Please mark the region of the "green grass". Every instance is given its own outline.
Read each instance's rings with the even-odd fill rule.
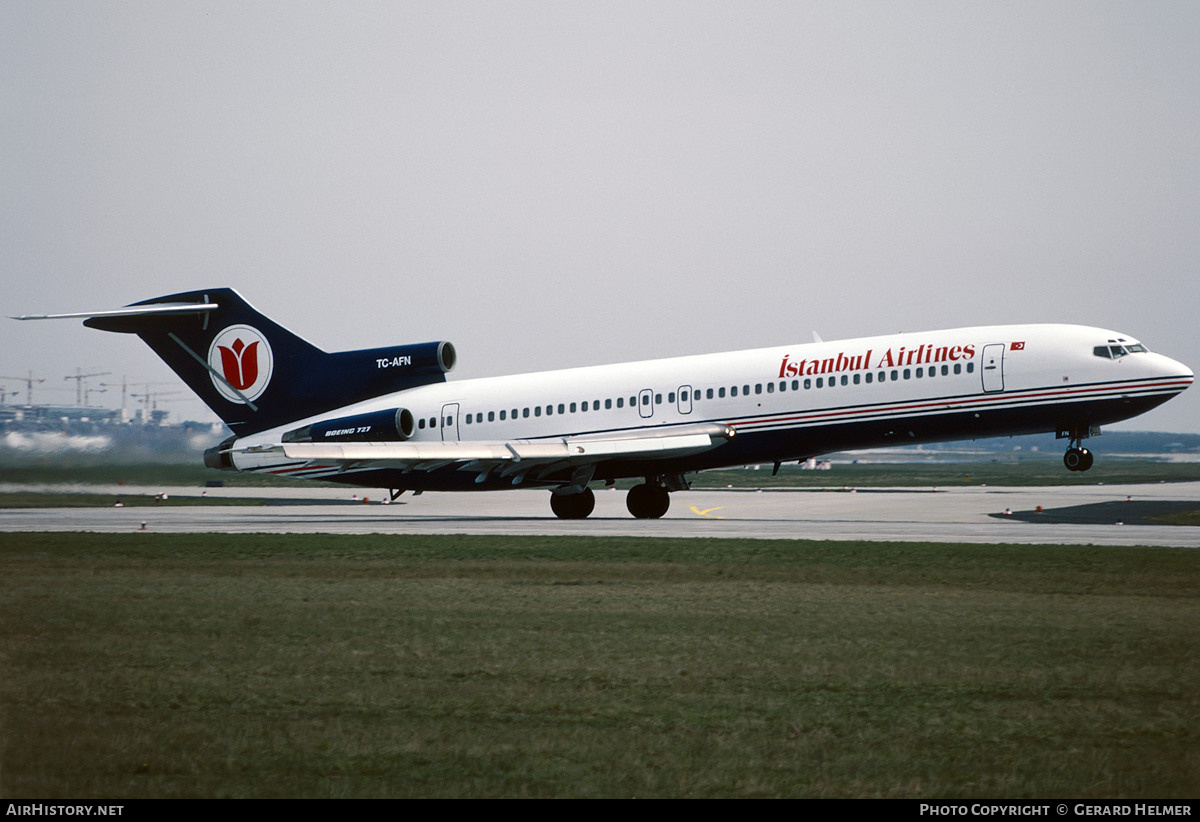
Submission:
[[[1200,789],[1200,552],[1174,549],[516,537],[8,534],[1,549],[0,793],[7,797],[572,796],[1194,797]]]
[[[187,486],[202,487],[208,482],[215,481],[227,486],[242,487],[280,486],[285,487],[314,487],[311,481],[253,473],[228,472],[207,468],[200,464],[93,462],[68,463],[58,460],[35,463],[22,462],[0,465],[0,482],[18,484],[140,485],[157,486]]]
[[[138,494],[56,493],[20,492],[0,493],[0,509],[15,508],[112,507],[119,501],[123,507],[204,506],[266,506],[269,501],[262,499],[215,497],[172,495],[166,500],[160,500],[151,495]]]

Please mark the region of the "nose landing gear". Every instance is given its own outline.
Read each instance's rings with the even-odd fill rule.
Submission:
[[[1094,456],[1088,449],[1079,447],[1071,447],[1066,452],[1063,459],[1064,464],[1067,469],[1073,471],[1086,471],[1092,467],[1094,460]]]
[[[1069,438],[1069,446],[1063,458],[1064,466],[1071,471],[1086,471],[1092,467],[1094,460],[1094,455],[1087,449],[1083,447],[1082,442],[1084,438],[1093,434],[1099,434],[1099,428],[1078,429],[1059,430],[1058,438]]]

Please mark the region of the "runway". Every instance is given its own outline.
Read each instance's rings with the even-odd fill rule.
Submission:
[[[0,531],[55,531],[195,533],[460,534],[848,540],[1200,547],[1200,527],[1150,525],[1146,515],[1200,506],[1200,482],[1145,485],[1062,486],[1027,488],[970,486],[949,488],[782,490],[695,490],[673,494],[670,512],[661,520],[637,520],[627,515],[623,491],[597,490],[596,510],[588,520],[558,520],[550,512],[547,492],[530,490],[409,496],[387,505],[367,490],[368,502],[349,489],[216,488],[204,491],[210,502],[202,506],[20,509],[0,510]],[[51,493],[86,490],[131,499],[137,495],[200,496],[201,488],[88,487],[46,488]],[[271,503],[264,506],[219,505],[220,498],[260,497]]]

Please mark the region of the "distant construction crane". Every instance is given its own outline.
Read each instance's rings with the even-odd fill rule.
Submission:
[[[143,413],[142,411],[143,422],[150,422],[153,417],[153,412],[157,411],[157,403],[164,402],[174,401],[173,397],[184,392],[178,391],[150,391],[148,386],[154,383],[147,384],[143,384],[146,388],[145,393],[140,393],[130,392],[129,396],[133,398],[142,400],[143,406]]]
[[[90,374],[82,374],[78,367],[76,375],[64,377],[64,381],[72,379],[76,381],[76,405],[81,407],[84,403],[84,399],[83,380],[88,378],[108,375],[112,372],[98,372]]]
[[[27,393],[27,405],[32,406],[32,387],[34,383],[41,383],[45,382],[45,378],[34,378],[31,370],[27,377],[4,376],[0,376],[0,379],[22,381],[26,383]]]

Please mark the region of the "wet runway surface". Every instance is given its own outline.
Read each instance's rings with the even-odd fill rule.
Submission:
[[[671,510],[660,520],[635,520],[626,512],[624,491],[599,490],[594,515],[582,521],[557,520],[550,512],[548,491],[534,490],[405,496],[390,504],[381,503],[381,492],[360,491],[356,500],[352,489],[217,488],[204,491],[208,501],[202,506],[16,509],[0,510],[0,531],[75,531],[197,533],[463,534],[790,539],[1123,545],[1200,547],[1200,527],[1159,525],[1148,517],[1167,512],[1200,508],[1200,483],[1021,488],[971,486],[950,488],[786,490],[695,490],[672,494]],[[142,495],[201,496],[198,488],[87,487],[42,489],[58,494],[73,490],[131,498]],[[262,506],[220,505],[220,498],[261,498],[269,503]]]

